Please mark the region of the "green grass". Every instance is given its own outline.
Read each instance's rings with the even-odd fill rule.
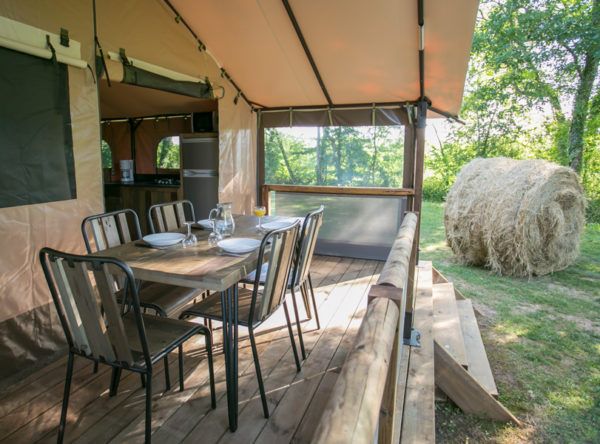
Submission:
[[[567,269],[547,276],[525,279],[497,276],[484,269],[461,265],[454,260],[451,250],[446,246],[443,222],[443,203],[424,202],[421,235],[421,259],[431,261],[466,297],[471,298],[482,315],[479,319],[482,334],[500,393],[500,400],[525,423],[523,428],[478,419],[464,414],[450,403],[438,404],[436,417],[438,442],[538,442],[563,443],[600,442],[600,224],[588,225],[582,238],[580,258]]]

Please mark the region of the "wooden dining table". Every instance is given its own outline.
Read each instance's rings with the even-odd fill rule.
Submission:
[[[198,240],[197,245],[185,248],[181,245],[165,248],[152,248],[138,240],[104,250],[92,255],[114,257],[126,263],[131,269],[136,279],[207,290],[220,293],[223,310],[223,346],[225,354],[227,396],[230,431],[237,430],[238,409],[238,389],[237,385],[238,341],[238,282],[256,268],[258,260],[258,249],[251,253],[240,255],[227,254],[217,247],[211,247],[208,242],[209,231],[195,226],[193,232]],[[262,239],[264,235],[257,229],[258,217],[236,215],[233,238],[240,237]],[[262,220],[266,222],[276,221],[281,218],[269,216]]]

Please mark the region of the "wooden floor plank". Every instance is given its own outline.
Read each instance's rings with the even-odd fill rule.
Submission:
[[[163,424],[154,434],[154,439],[163,442],[175,442],[184,438],[200,423],[207,424],[213,421],[217,421],[217,425],[203,428],[211,432],[202,436],[203,442],[210,442],[211,434],[218,434],[212,438],[216,441],[224,431],[227,425],[226,416],[227,408],[223,373],[222,378],[223,382],[222,391],[217,386],[218,398],[218,405],[217,410],[208,412],[204,415],[199,415],[195,404],[200,401],[194,396],[186,403],[180,406]],[[289,346],[289,341],[286,330],[279,327],[268,333],[257,332],[257,342],[263,368],[271,363],[279,361]],[[239,357],[241,363],[243,359],[247,363],[246,367],[240,366],[239,399],[242,401],[253,394],[257,388],[249,343],[241,343]],[[347,267],[347,263],[341,263],[338,257],[334,260],[317,262],[321,270],[333,270],[336,266]],[[328,276],[317,273],[313,277],[314,285],[319,285]],[[284,348],[278,351],[278,347],[272,347],[273,342]]]
[[[498,391],[479,329],[471,301],[468,299],[457,301],[458,310],[463,336],[464,338],[468,364],[468,370],[473,376],[486,390],[490,394],[495,397],[498,397]]]
[[[340,373],[347,356],[352,347],[356,335],[366,311],[366,299],[357,309],[345,333],[343,338],[317,388],[292,438],[292,442],[297,443],[310,443],[312,439],[316,425],[320,419],[330,397],[331,393]],[[368,286],[376,283],[378,277],[384,262],[377,264]]]
[[[348,289],[341,290],[337,296],[344,301],[340,305],[331,324],[320,338],[304,364],[301,373],[297,375],[285,393],[271,417],[255,442],[258,443],[289,442],[302,418],[298,413],[305,411],[309,404],[313,394],[317,389],[321,379],[342,340],[343,336],[351,322],[356,311],[361,304],[366,308],[366,296],[369,284],[376,267],[373,262],[368,262],[366,268],[366,272],[360,273],[352,281]],[[357,328],[361,323],[357,322]]]
[[[207,443],[230,440],[235,441],[242,438],[252,441],[252,436],[258,435],[265,420],[262,415],[262,409],[255,377],[252,378],[255,390],[246,398],[250,400],[239,407],[239,427],[235,433],[228,432],[226,420],[221,420],[221,428],[215,421],[217,415],[209,415],[192,430],[184,442],[195,442],[201,438]],[[270,353],[283,353],[281,359],[272,363],[272,364],[261,357],[261,365],[270,412],[276,405],[281,393],[279,389],[290,381],[296,375],[296,371],[291,352],[291,346],[286,341],[280,341],[269,349]],[[337,287],[353,267],[354,261],[344,259],[337,264],[329,275],[324,278],[317,291],[318,302],[322,301],[319,306],[319,311],[323,328],[319,331],[311,331],[304,335],[305,345],[309,353],[312,346],[312,337],[318,337],[328,324],[328,313],[338,305],[332,295]],[[211,430],[207,437],[206,430]]]
[[[434,339],[448,351],[462,367],[468,368],[468,364],[463,335],[454,292],[454,288],[452,283],[439,283],[432,286],[434,316]]]
[[[403,419],[401,437],[401,443],[435,443],[434,369],[433,324],[432,275],[431,262],[419,262],[419,269],[415,303],[414,320],[414,328],[420,332],[421,347],[412,347],[411,350],[403,413]]]

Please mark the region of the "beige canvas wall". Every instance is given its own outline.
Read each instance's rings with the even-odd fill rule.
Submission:
[[[0,371],[0,380],[4,383],[9,375],[40,362],[64,344],[63,337],[37,257],[39,249],[46,246],[77,253],[85,252],[79,228],[85,216],[103,211],[102,176],[100,152],[100,133],[97,86],[90,70],[69,67],[69,88],[77,193],[77,199],[36,205],[0,209],[0,346],[0,358],[4,364]],[[207,77],[216,84],[223,83],[218,66],[206,53],[199,52],[194,41],[183,27],[177,24],[163,2],[158,0],[98,1],[98,33],[105,50],[118,51],[122,46],[134,57],[183,73],[203,78]],[[256,137],[255,117],[243,102],[233,105],[235,91],[225,82],[226,95],[219,107],[221,157],[220,200],[234,201],[237,212],[248,211],[254,201]],[[92,0],[0,0],[0,15],[58,34],[61,28],[68,28],[70,37],[82,43],[82,58],[94,67]]]
[[[52,352],[64,343],[56,317],[50,304],[51,300],[37,256],[39,249],[46,246],[80,253],[84,251],[79,228],[82,217],[103,210],[102,185],[99,145],[98,105],[94,78],[89,70],[69,67],[69,92],[77,198],[72,200],[0,209],[0,308],[0,356],[3,363],[0,375],[4,376]],[[55,1],[13,0],[2,0],[0,4],[0,15],[58,34],[61,27],[68,29],[71,37],[82,44],[82,58],[93,63],[93,34],[91,0],[62,1],[59,9]],[[9,164],[1,168],[10,168]]]

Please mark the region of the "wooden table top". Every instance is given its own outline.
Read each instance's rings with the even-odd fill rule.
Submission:
[[[206,230],[193,229],[194,234],[198,237],[198,244],[193,247],[184,248],[179,245],[172,248],[158,249],[139,246],[132,242],[98,252],[92,255],[114,257],[128,264],[131,268],[136,278],[142,280],[209,290],[214,291],[222,291],[232,286],[256,268],[258,259],[258,250],[240,257],[223,255],[217,247],[210,247],[207,240],[210,232]],[[262,239],[263,235],[256,228],[258,220],[255,216],[234,216],[236,227],[232,238],[242,237]],[[263,223],[279,219],[272,216],[264,218]]]

